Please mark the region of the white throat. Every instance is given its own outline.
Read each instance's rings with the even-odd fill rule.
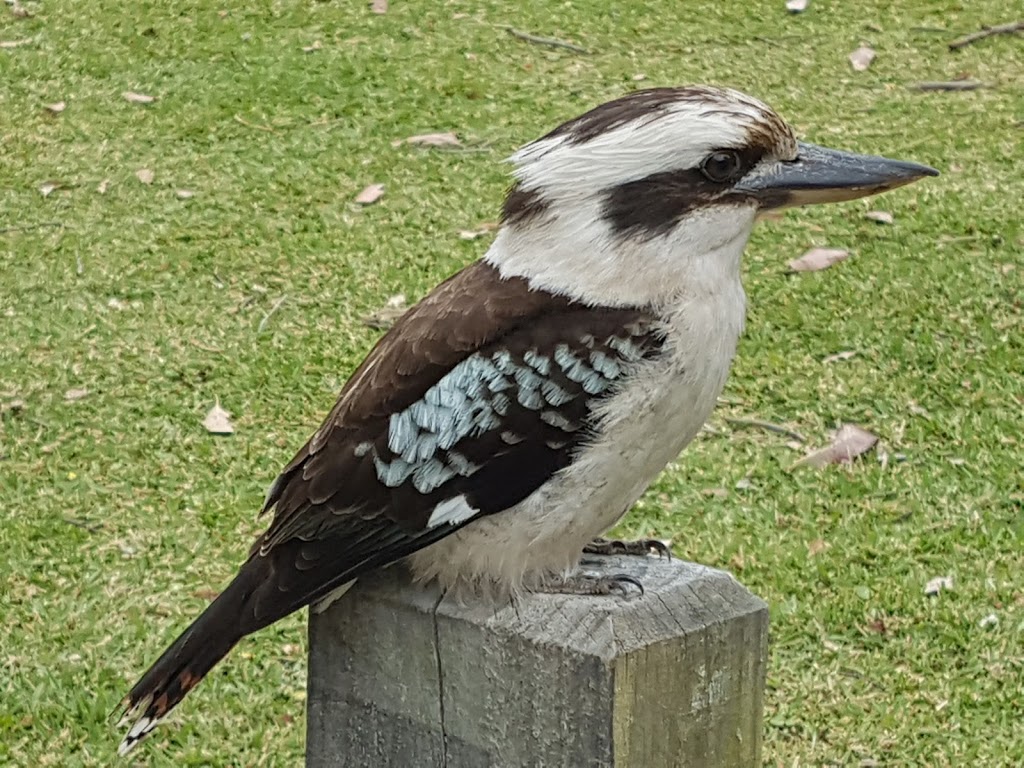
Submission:
[[[553,202],[551,211],[521,226],[503,226],[484,258],[506,276],[527,277],[532,287],[572,297],[592,305],[615,306],[645,306],[666,312],[682,303],[723,294],[735,295],[740,286],[740,259],[755,220],[754,207],[711,206],[691,212],[666,234],[648,238],[615,235],[601,213],[599,200],[585,199]]]

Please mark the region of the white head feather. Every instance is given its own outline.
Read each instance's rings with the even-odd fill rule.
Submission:
[[[502,228],[485,258],[504,274],[527,277],[534,286],[594,304],[672,306],[687,295],[737,289],[740,255],[755,222],[755,203],[698,206],[655,237],[631,237],[615,231],[604,212],[609,192],[617,187],[658,174],[697,168],[712,151],[745,148],[754,144],[767,145],[766,159],[796,156],[796,142],[788,126],[765,104],[734,90],[703,87],[642,91],[609,103],[571,121],[519,150],[512,156],[519,191],[533,194],[543,205],[543,212]]]

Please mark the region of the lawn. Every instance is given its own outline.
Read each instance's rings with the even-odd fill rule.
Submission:
[[[1010,19],[1006,0],[882,2],[813,1],[805,14],[788,16],[781,2],[402,2],[378,16],[360,1],[228,3],[224,1],[26,1],[0,7],[0,41],[21,45],[0,47],[0,562],[0,765],[98,766],[111,764],[119,735],[108,717],[131,682],[229,579],[262,524],[254,518],[267,485],[328,409],[338,388],[381,333],[361,321],[399,292],[412,300],[484,252],[491,236],[460,237],[496,217],[509,178],[503,160],[517,146],[602,100],[645,85],[714,82],[736,86],[771,102],[809,141],[929,163],[944,175],[872,200],[791,213],[760,225],[746,253],[749,325],[721,407],[705,432],[642,499],[621,532],[672,538],[677,556],[728,569],[771,604],[772,624],[764,758],[770,766],[1018,766],[1024,764],[1024,343],[1023,339],[1024,39],[1003,34],[951,52],[951,38]],[[129,762],[138,765],[298,765],[303,754],[305,617],[298,614],[244,642]],[[880,435],[884,448],[847,467],[789,471],[791,463],[849,421]],[[789,275],[785,262],[816,244],[848,249],[851,257],[825,272]],[[908,82],[952,79],[963,72],[990,87],[970,92],[914,92]],[[417,133],[456,131],[461,149],[429,149],[391,143]],[[235,435],[207,434],[202,417],[217,401],[233,415]],[[574,42],[590,54],[532,44],[508,34],[503,25]],[[846,56],[863,41],[878,52],[868,71],[854,72]],[[807,442],[728,421],[752,417],[787,426]],[[386,185],[382,199],[363,208],[353,198],[371,182]],[[953,587],[928,598],[926,582],[950,576]],[[891,226],[864,218],[874,208],[893,214]],[[126,91],[154,97],[150,104],[127,100]]]

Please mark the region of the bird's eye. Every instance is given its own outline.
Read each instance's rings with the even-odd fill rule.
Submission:
[[[703,161],[700,167],[703,174],[711,181],[719,183],[731,181],[741,176],[742,164],[739,153],[729,150],[721,150],[712,153]]]

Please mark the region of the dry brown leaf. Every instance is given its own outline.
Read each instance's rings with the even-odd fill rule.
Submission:
[[[931,579],[926,584],[924,588],[924,594],[927,596],[937,596],[941,591],[952,589],[954,584],[952,576],[940,576]]]
[[[12,2],[9,0],[8,1],[11,6],[11,13],[16,18],[32,18],[33,14],[16,0]]]
[[[85,388],[74,388],[66,390],[64,397],[65,401],[72,402],[80,400],[87,396],[90,392]]]
[[[432,133],[412,136],[405,139],[392,142],[392,146],[396,147],[405,144],[430,147],[458,147],[462,146],[460,141],[454,132],[444,132]]]
[[[209,601],[211,601],[220,595],[219,591],[211,588],[202,587],[195,590],[192,594],[194,597]]]
[[[48,111],[53,114],[59,114],[65,110],[67,105],[64,101],[60,101],[53,103],[44,105],[44,109]]]
[[[388,9],[388,0],[372,0],[371,5],[371,12],[375,14],[382,15],[386,13]]]
[[[484,227],[476,230],[459,230],[459,236],[461,240],[474,240],[484,236],[493,231],[493,229]]]
[[[727,498],[729,494],[726,488],[716,487],[701,489],[700,494],[708,498],[723,499]]]
[[[844,423],[836,433],[830,444],[803,457],[791,466],[790,470],[806,466],[821,468],[830,464],[849,462],[871,449],[879,441],[877,436],[855,425]]]
[[[22,399],[14,399],[0,405],[0,413],[8,412],[15,413],[22,411],[26,406],[26,402]]]
[[[866,630],[872,632],[882,635],[886,635],[888,633],[888,629],[883,619],[877,618],[868,623],[865,627]]]
[[[853,69],[858,72],[865,71],[869,68],[876,55],[875,51],[867,45],[863,44],[848,55],[849,60]]]
[[[155,97],[145,94],[137,92],[128,91],[123,93],[122,95],[124,99],[131,103],[140,104],[149,104],[155,102]]]
[[[485,221],[476,225],[475,229],[459,230],[460,239],[472,240],[480,237],[485,234],[496,231],[500,226],[500,222],[494,221]]]
[[[894,223],[894,218],[892,213],[886,211],[876,210],[865,212],[865,218],[872,221],[882,224],[890,225]]]
[[[35,42],[35,38],[27,38],[23,39],[4,41],[0,41],[0,49],[12,49],[31,44]]]
[[[231,414],[221,407],[218,401],[209,411],[204,418],[202,423],[204,427],[209,433],[221,435],[228,435],[233,433],[234,429],[230,419]]]
[[[798,258],[787,263],[790,269],[797,272],[816,271],[825,269],[847,258],[849,254],[847,250],[827,248],[812,248]]]
[[[355,202],[364,205],[369,205],[374,203],[379,200],[384,193],[384,184],[375,183],[367,186],[355,197]]]
[[[787,0],[785,6],[787,11],[793,14],[796,14],[805,11],[808,5],[808,0]]]
[[[308,53],[314,52],[320,50],[322,47],[321,41],[317,40],[308,46],[304,46],[302,49],[303,52]]]
[[[832,363],[851,359],[858,354],[857,350],[846,350],[825,357],[822,361],[824,363]]]
[[[828,543],[821,539],[815,539],[807,544],[808,555],[813,557],[821,553],[830,547]]]
[[[155,176],[153,171],[147,168],[143,168],[136,171],[136,176],[141,183],[148,185],[153,183]]]
[[[65,185],[61,182],[56,180],[47,180],[40,184],[38,188],[40,193],[44,198],[47,197],[55,191],[64,188]]]
[[[107,191],[110,183],[110,179],[104,179],[96,186],[96,192],[101,195],[105,194]]]
[[[407,309],[406,298],[405,294],[397,294],[390,297],[382,308],[370,314],[363,318],[363,323],[369,327],[381,330],[391,327],[397,319],[403,315]]]
[[[190,190],[184,189],[180,189],[175,192],[177,198],[185,200],[194,197],[194,192]]]

